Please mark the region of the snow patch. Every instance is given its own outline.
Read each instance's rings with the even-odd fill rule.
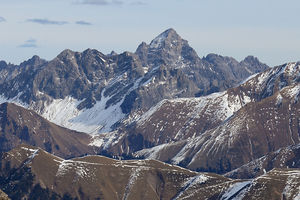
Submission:
[[[129,181],[127,185],[123,196],[123,200],[126,200],[128,198],[128,194],[129,195],[132,188],[136,182],[139,177],[141,172],[143,168],[144,167],[139,167],[135,169],[134,167],[132,170],[132,171],[131,175],[129,179]]]
[[[250,181],[246,181],[244,182],[239,182],[232,185],[231,185],[229,189],[227,189],[221,198],[221,200],[227,200],[231,199],[240,192],[252,182]]]
[[[287,96],[288,94],[288,96],[296,101],[299,96],[300,92],[300,84],[298,84],[293,87],[288,88]]]
[[[77,107],[83,100],[79,101],[69,96],[64,99],[56,99],[52,101],[49,105],[47,105],[41,115],[50,121],[57,124],[74,130],[91,134],[103,133],[111,131],[111,126],[117,122],[125,116],[122,112],[120,107],[122,100],[116,104],[106,108],[106,102],[111,98],[102,96],[101,101],[97,101],[93,107],[88,109],[78,110]]]
[[[287,65],[287,66],[285,70],[286,72],[287,73],[291,76],[293,76],[296,72],[298,69],[299,71],[300,65],[297,65],[297,63],[290,63],[288,64]]]
[[[277,106],[281,104],[283,100],[283,98],[281,94],[279,92],[276,98],[276,104]]]
[[[90,177],[91,173],[90,174],[89,169],[85,164],[85,162],[78,162],[70,160],[63,160],[62,162],[61,160],[57,171],[56,176],[63,176],[69,172],[69,171],[74,170],[75,170],[76,175],[81,178]]]
[[[165,40],[168,36],[168,34],[169,33],[165,32],[163,33],[158,36],[153,40],[152,40],[150,44],[150,48],[160,48]]]
[[[139,156],[144,156],[148,159],[158,159],[159,157],[159,152],[164,148],[169,145],[167,144],[161,144],[163,145],[159,145],[149,149],[144,149],[140,151],[139,150],[136,154],[136,156],[141,157]]]
[[[21,149],[28,151],[29,151],[31,155],[28,155],[27,153],[28,159],[25,164],[27,164],[31,162],[34,158],[34,157],[38,155],[39,149],[30,149],[25,147],[21,147]]]
[[[116,131],[111,132],[103,133],[99,135],[93,135],[91,142],[89,145],[91,146],[102,147],[103,149],[107,149],[109,146],[117,144],[125,135],[124,133],[120,134]]]
[[[183,183],[182,188],[183,188],[181,192],[174,198],[174,200],[179,199],[181,199],[181,197],[185,191],[186,191],[190,188],[192,188],[200,184],[202,184],[209,180],[209,177],[204,174],[199,174],[201,175],[198,175],[194,177],[189,178],[188,180]]]
[[[21,147],[21,149],[32,152],[37,152],[35,151],[39,149],[32,149],[24,147]]]
[[[287,179],[286,185],[283,191],[283,193],[286,197],[286,199],[290,199],[299,200],[300,198],[300,190],[299,179],[300,171],[297,170],[296,172],[292,173],[290,173]]]
[[[25,108],[29,108],[29,105],[25,103],[20,100],[20,96],[24,93],[19,92],[16,96],[12,98],[8,98],[3,95],[0,95],[0,104],[8,102],[9,103],[13,103],[17,105]]]

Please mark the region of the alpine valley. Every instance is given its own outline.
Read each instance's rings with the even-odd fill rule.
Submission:
[[[107,55],[93,49],[88,49],[82,52],[64,51],[51,61],[47,61],[35,56],[19,65],[10,64],[0,60],[0,199],[212,199],[300,199],[300,62],[292,62],[273,67],[263,64],[255,57],[249,56],[240,62],[230,57],[213,54],[200,58],[192,47],[171,28],[159,35],[148,44],[144,42],[139,45],[135,53],[127,52],[120,54],[113,52]]]

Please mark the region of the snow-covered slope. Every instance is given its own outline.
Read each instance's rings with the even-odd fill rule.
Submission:
[[[300,120],[300,111],[299,102],[300,88],[299,79],[300,63],[292,63],[277,67],[257,75],[243,84],[235,88],[227,90],[227,92],[213,98],[213,100],[208,103],[213,107],[211,120],[219,117],[219,123],[201,133],[201,127],[192,129],[191,123],[186,127],[187,122],[179,125],[188,131],[183,134],[186,138],[181,138],[177,141],[165,142],[158,146],[148,149],[144,149],[135,153],[139,157],[149,157],[182,165],[193,169],[223,172],[229,171],[246,163],[285,146],[298,144],[300,142],[298,121]],[[152,113],[153,118],[148,117],[146,123],[155,126],[159,125],[159,120],[168,119],[171,125],[177,119],[181,120],[179,116],[180,112],[170,106],[169,111],[165,111],[158,114]],[[200,116],[206,114],[192,106],[191,111],[182,106],[177,106],[181,108],[181,112],[188,112],[183,116],[189,116],[189,113],[196,113]],[[209,107],[204,107],[206,112],[210,112]],[[165,128],[167,129],[169,125],[164,121]],[[163,134],[162,130],[158,129],[158,133]],[[218,106],[213,105],[215,100]],[[194,135],[195,130],[197,130],[196,137]],[[204,99],[210,96],[200,98],[198,99]],[[222,101],[216,101],[219,97]],[[231,105],[235,109],[229,109]],[[161,118],[157,117],[161,114]],[[144,123],[142,119],[140,123]]]
[[[82,100],[78,100],[70,96],[68,96],[63,99],[53,99],[49,104],[45,102],[42,109],[36,109],[37,105],[34,103],[30,105],[26,104],[16,97],[12,99],[8,99],[2,96],[0,100],[0,104],[6,102],[14,103],[25,108],[34,110],[42,116],[48,120],[58,125],[74,130],[91,134],[105,133],[111,131],[111,127],[125,116],[120,107],[123,101],[122,100],[116,104],[107,108],[106,109],[106,104],[110,97],[105,97],[101,98],[101,100],[96,102],[94,106],[91,108],[78,109],[78,105],[84,101]]]
[[[287,87],[270,99],[263,100],[257,104],[251,103],[236,113],[229,119],[219,126],[203,133],[199,136],[174,143],[165,144],[149,149],[140,150],[136,155],[149,157],[166,161],[171,160],[172,163],[186,166],[193,169],[206,170],[215,170],[219,172],[228,171],[279,148],[299,143],[299,128],[298,124],[300,111],[299,102],[294,100],[298,98],[299,90],[295,94],[293,91],[297,90],[298,86],[291,87]],[[279,106],[277,97],[279,93],[282,98],[282,101]],[[292,93],[297,95],[290,96]]]
[[[85,108],[80,111],[77,107],[82,101],[77,100],[69,96],[64,99],[56,99],[48,105],[45,108],[40,114],[47,119],[57,124],[70,129],[91,134],[105,133],[111,131],[111,127],[125,116],[120,107],[123,101],[122,100],[116,104],[106,108],[106,104],[110,97],[102,97],[100,101],[96,101],[95,105],[91,108]]]

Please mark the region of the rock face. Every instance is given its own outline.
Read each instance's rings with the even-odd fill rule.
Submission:
[[[97,149],[87,145],[91,142],[91,137],[87,134],[74,131],[58,126],[46,120],[34,112],[35,111],[28,110],[10,103],[5,103],[0,105],[0,152],[5,152],[10,150],[21,144],[28,144],[40,147],[51,153],[65,158],[89,154],[94,154]]]
[[[250,178],[257,177],[275,168],[300,168],[300,144],[296,144],[298,145],[292,145],[287,147],[281,148],[274,152],[271,152],[260,158],[252,161],[230,172],[226,173],[227,178],[228,177],[235,178],[241,178],[245,179]]]
[[[230,89],[222,93],[213,94],[209,96],[197,98],[170,100],[165,100],[140,117],[136,121],[128,130],[111,148],[112,152],[121,154],[139,151],[134,155],[148,158],[152,158],[177,164],[196,170],[223,173],[230,171],[260,157],[284,147],[300,143],[299,134],[300,109],[299,104],[300,89],[299,85],[300,63],[291,63],[273,68],[257,75],[238,87]]]
[[[134,112],[144,112],[164,99],[171,99],[181,97],[190,97],[201,96],[224,90],[237,85],[243,80],[252,74],[266,70],[269,67],[261,63],[255,57],[248,57],[240,63],[232,58],[211,54],[201,59],[189,45],[187,41],[181,38],[172,28],[157,36],[150,44],[143,43],[138,47],[135,53],[125,52],[121,54],[112,53],[107,56],[96,50],[88,49],[82,53],[65,50],[54,59],[50,61],[45,61],[36,56],[18,66],[8,65],[2,61],[0,65],[0,94],[2,94],[1,102],[8,101],[18,103],[35,111],[49,120],[59,125],[78,131],[90,133],[104,133],[114,130],[122,125],[124,120],[131,120],[127,117]]]
[[[0,188],[4,191],[13,199],[20,199],[24,198],[33,199],[269,199],[279,199],[282,197],[285,199],[295,199],[299,198],[299,186],[300,170],[283,170],[275,169],[257,178],[250,180],[233,180],[219,175],[208,173],[197,173],[178,167],[152,160],[119,161],[99,156],[89,156],[65,160],[47,153],[41,149],[23,145],[1,156],[0,171]]]

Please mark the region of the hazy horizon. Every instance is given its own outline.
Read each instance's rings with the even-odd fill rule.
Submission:
[[[149,43],[159,34],[169,28],[175,29],[180,36],[189,41],[190,46],[194,48],[200,57],[213,53],[232,57],[240,61],[250,54],[257,57],[263,62],[271,66],[283,64],[287,62],[300,61],[300,27],[296,25],[300,15],[298,10],[300,3],[295,0],[280,1],[254,0],[250,2],[242,2],[238,0],[217,1],[197,0],[167,0],[163,1],[153,0],[54,0],[29,0],[25,2],[20,0],[0,1],[0,25],[1,29],[0,36],[0,60],[17,64],[36,55],[50,61],[66,48],[75,51],[82,51],[88,48],[96,49],[105,54],[115,51],[119,53],[126,51],[134,52],[141,42]]]

